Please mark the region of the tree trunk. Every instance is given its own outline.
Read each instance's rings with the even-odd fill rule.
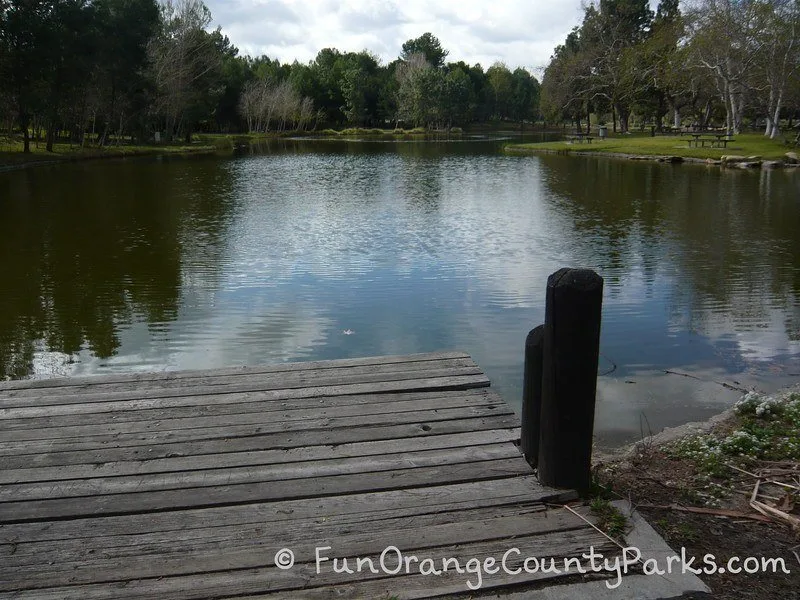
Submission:
[[[29,130],[30,120],[26,115],[22,115],[20,119],[21,126],[23,133],[24,151],[23,149],[24,154],[31,154],[30,145],[30,134]]]
[[[770,136],[771,140],[775,138],[780,134],[780,115],[782,100],[782,92],[779,92],[778,97],[776,101],[773,115],[772,120],[772,130]]]
[[[615,109],[618,114],[619,118],[619,133],[623,134],[627,133],[629,129],[629,114],[627,110],[621,106],[615,104]]]
[[[52,120],[51,120],[47,127],[46,142],[46,151],[52,154],[53,150],[55,132],[55,125]]]

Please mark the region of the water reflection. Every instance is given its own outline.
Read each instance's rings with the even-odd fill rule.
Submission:
[[[208,191],[224,187],[218,171],[182,170],[178,164],[165,172],[154,164],[133,161],[124,163],[71,165],[63,168],[32,169],[0,177],[0,257],[0,278],[4,287],[0,299],[0,377],[25,377],[34,374],[34,358],[39,349],[57,353],[68,359],[85,349],[101,360],[117,355],[121,347],[120,330],[137,321],[156,325],[177,320],[182,286],[182,256],[185,251],[206,251],[219,244],[221,216],[227,205],[217,199],[208,203]],[[46,371],[58,365],[44,365]]]
[[[781,171],[756,173],[589,158],[503,156],[496,142],[319,141],[282,139],[247,148],[231,159],[148,160],[70,165],[0,175],[0,278],[0,376],[14,376],[216,367],[241,364],[458,349],[470,352],[489,374],[496,389],[513,405],[520,401],[524,334],[543,319],[546,276],[564,265],[595,267],[606,279],[600,384],[597,426],[602,442],[616,443],[638,437],[641,432],[704,417],[731,403],[737,397],[714,380],[770,388],[790,380],[800,352],[800,237],[799,176]],[[682,371],[703,381],[667,374],[665,370]]]

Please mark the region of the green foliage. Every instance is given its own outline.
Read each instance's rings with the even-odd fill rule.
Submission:
[[[402,46],[402,51],[401,58],[406,61],[414,54],[422,54],[427,62],[435,68],[444,67],[444,62],[449,52],[443,49],[439,40],[432,34],[428,32],[417,38],[406,41]]]
[[[597,526],[608,535],[615,539],[621,538],[625,533],[628,525],[627,520],[624,515],[609,502],[609,500],[603,497],[594,497],[590,503],[590,508],[591,512],[598,520]]]
[[[661,127],[666,117],[676,126],[684,119],[706,126],[712,117],[723,118],[729,131],[738,135],[746,116],[766,118],[766,134],[773,138],[778,137],[781,116],[790,116],[800,108],[800,95],[788,91],[796,86],[800,70],[800,3],[780,0],[761,0],[757,2],[722,2],[702,0],[685,5],[686,15],[682,14],[678,0],[660,0],[654,16],[647,0],[601,0],[585,5],[583,23],[568,35],[564,44],[556,48],[543,77],[542,104],[545,117],[556,121],[571,120],[577,125],[591,113],[611,113],[614,131],[627,132],[632,113]]]
[[[800,459],[800,394],[792,394],[784,398],[766,398],[750,391],[736,406],[737,424],[735,429],[723,436],[711,433],[687,437],[673,444],[669,450],[673,456],[692,460],[702,472],[712,475],[724,475],[726,463],[733,460],[795,460]]]
[[[152,140],[157,130],[167,142],[178,136],[190,142],[194,133],[215,132],[314,130],[320,127],[384,128],[391,126],[443,129],[489,119],[529,119],[537,116],[538,82],[522,69],[513,71],[499,65],[485,73],[480,65],[471,66],[462,62],[445,64],[448,52],[434,35],[426,33],[403,44],[401,58],[384,66],[370,52],[344,52],[324,47],[310,63],[283,63],[265,56],[243,58],[220,29],[211,29],[212,15],[202,0],[0,0],[0,116],[11,119],[27,140],[33,131],[46,133],[49,147],[60,142],[58,134],[69,136],[73,143],[104,146],[115,140],[128,139],[139,144]]]

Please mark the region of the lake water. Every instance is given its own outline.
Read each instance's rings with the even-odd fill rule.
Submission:
[[[31,377],[200,368],[454,349],[468,351],[490,376],[494,389],[519,410],[524,340],[529,329],[543,321],[547,275],[564,266],[594,267],[605,279],[596,429],[601,444],[616,445],[661,428],[708,417],[735,402],[740,395],[719,384],[770,391],[800,379],[800,172],[752,171],[559,156],[503,156],[500,140],[459,142],[384,142],[279,140],[229,158],[207,157],[84,162],[0,174],[0,377]]]

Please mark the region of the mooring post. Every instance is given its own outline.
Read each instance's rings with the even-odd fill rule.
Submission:
[[[581,494],[588,493],[591,482],[591,459],[597,374],[598,368],[603,279],[592,270],[564,268],[551,275],[547,283],[543,354],[542,390],[538,460],[538,474],[540,482],[549,486],[576,490]]]
[[[527,461],[531,467],[536,468],[538,459],[539,447],[543,357],[544,337],[544,325],[539,325],[530,331],[526,338],[525,351],[521,429],[521,449]]]

